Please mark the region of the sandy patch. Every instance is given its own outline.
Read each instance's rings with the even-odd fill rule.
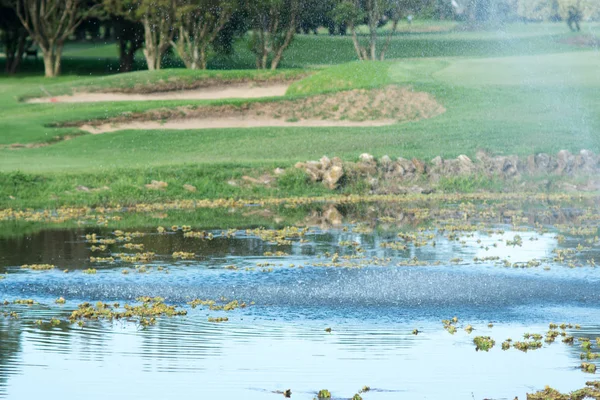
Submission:
[[[193,118],[174,120],[164,122],[154,121],[147,121],[125,122],[92,126],[93,125],[84,125],[79,128],[93,134],[98,134],[123,130],[187,130],[210,129],[233,128],[281,127],[367,127],[391,125],[398,121],[392,120],[370,121],[346,121],[324,120],[301,120],[294,122],[279,119],[231,117],[229,118],[211,118],[207,119]]]
[[[193,106],[162,108],[140,113],[126,113],[109,119],[67,122],[59,125],[75,127],[95,134],[130,129],[146,130],[151,129],[207,129],[273,127],[365,127],[382,126],[434,117],[447,111],[430,94],[396,86],[390,86],[382,89],[360,89],[295,99],[275,101],[251,102],[237,105],[203,106]]]
[[[30,99],[25,102],[30,103],[70,103],[93,102],[112,102],[135,101],[170,100],[209,100],[238,98],[245,99],[250,98],[279,97],[284,96],[289,86],[289,83],[266,84],[246,83],[223,86],[206,87],[198,89],[151,93],[144,94],[126,93],[103,93],[99,92],[89,93],[77,93],[70,95]]]

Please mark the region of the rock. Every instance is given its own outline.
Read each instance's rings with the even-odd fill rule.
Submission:
[[[472,161],[468,156],[464,155],[458,155],[457,159],[459,166],[460,172],[464,174],[469,174],[473,173],[474,169],[474,165]]]
[[[238,183],[234,180],[230,180],[226,182],[228,183],[227,184],[231,186],[238,186]]]
[[[444,161],[441,156],[438,156],[431,160],[431,162],[432,164],[437,167],[441,167],[443,165]]]
[[[332,190],[336,189],[340,180],[344,175],[343,168],[336,165],[331,167],[331,168],[324,172],[323,177],[323,182],[328,188]]]
[[[415,167],[415,172],[422,175],[426,173],[427,172],[427,168],[426,164],[422,161],[416,158],[414,158],[413,157],[412,162]]]
[[[544,153],[539,153],[534,156],[534,161],[535,171],[531,172],[539,172],[548,173],[553,171],[558,165],[555,160],[553,160],[548,154]]]
[[[189,184],[184,184],[183,187],[186,191],[191,192],[196,192],[197,190],[198,189],[194,186]]]
[[[359,156],[359,158],[360,162],[367,163],[374,163],[375,161],[373,156],[367,153],[364,153]]]
[[[146,184],[145,186],[147,189],[154,190],[164,190],[167,186],[168,188],[168,183],[163,181],[160,181],[152,180],[150,184]]]
[[[519,170],[518,157],[514,156],[508,157],[497,157],[498,161],[501,166],[501,171],[505,177],[510,178],[517,176],[519,174]]]
[[[308,161],[308,162],[304,164],[304,169],[309,176],[312,182],[313,181],[314,182],[321,181],[323,177],[323,172],[321,168],[321,163],[316,161]]]
[[[489,163],[491,158],[489,154],[483,150],[478,150],[476,153],[476,160],[483,164]]]
[[[381,166],[386,167],[390,166],[392,164],[392,160],[391,159],[388,155],[385,155],[380,158],[379,163]]]
[[[332,164],[331,160],[326,156],[323,156],[320,160],[321,168],[325,170],[330,168]]]
[[[338,211],[336,207],[332,205],[327,209],[323,212],[323,219],[324,219],[329,223],[333,225],[341,225],[343,221],[343,217],[341,213]]]
[[[575,162],[575,157],[567,150],[562,150],[558,152],[557,157],[558,167],[556,171],[559,174],[571,174],[574,168]]]
[[[274,174],[278,176],[280,176],[284,174],[285,174],[285,170],[281,168],[277,168],[274,170]]]
[[[294,167],[298,169],[304,169],[305,167],[305,163],[301,162],[297,162]]]
[[[588,150],[581,150],[578,156],[579,161],[578,164],[578,168],[582,171],[590,173],[592,172],[596,172],[598,164],[597,159],[594,153]]]
[[[413,175],[416,170],[416,168],[412,161],[406,159],[401,157],[399,157],[396,162],[395,172],[399,175],[403,177],[408,177]]]
[[[338,157],[333,157],[331,161],[333,166],[336,166],[343,167],[343,161]]]
[[[86,192],[90,192],[90,189],[88,187],[81,185],[77,186],[76,189],[77,191]]]

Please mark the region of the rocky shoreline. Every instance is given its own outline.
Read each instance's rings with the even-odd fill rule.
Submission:
[[[318,161],[297,162],[295,168],[304,171],[312,182],[321,182],[332,191],[352,180],[365,180],[375,192],[385,189],[388,193],[393,184],[405,185],[410,184],[416,185],[412,191],[426,192],[442,179],[460,177],[483,177],[510,182],[517,182],[527,177],[549,177],[588,178],[585,184],[578,186],[562,182],[563,189],[583,190],[587,191],[600,189],[600,181],[596,184],[596,179],[600,173],[600,156],[585,148],[577,154],[573,154],[566,150],[561,150],[555,155],[544,153],[533,154],[525,158],[514,155],[504,156],[493,156],[484,151],[478,151],[474,160],[465,155],[461,155],[453,159],[444,159],[439,156],[428,162],[415,158],[409,159],[400,157],[395,160],[386,155],[378,159],[367,153],[361,154],[356,162],[343,161],[338,157],[329,158],[325,155]],[[541,179],[540,184],[544,185],[545,181]]]

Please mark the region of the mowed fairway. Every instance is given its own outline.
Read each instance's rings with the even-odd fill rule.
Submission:
[[[304,70],[289,70],[283,74],[310,75],[292,84],[285,99],[356,88],[372,88],[395,84],[432,94],[447,111],[433,118],[381,127],[293,127],[190,130],[128,130],[95,135],[87,134],[41,147],[12,149],[10,145],[46,142],[57,136],[82,134],[77,127],[57,128],[51,126],[56,123],[122,116],[125,112],[136,112],[187,105],[228,104],[240,105],[248,101],[276,101],[278,99],[201,101],[187,100],[75,104],[24,104],[18,100],[24,97],[65,94],[73,88],[127,86],[129,75],[120,75],[116,78],[62,77],[55,82],[36,78],[0,78],[0,146],[0,172],[20,171],[45,175],[56,173],[106,174],[116,169],[126,169],[133,177],[149,168],[158,173],[162,167],[217,165],[223,168],[289,166],[296,162],[328,155],[353,160],[361,153],[430,159],[436,156],[454,157],[462,153],[472,157],[479,148],[498,154],[527,155],[536,152],[555,152],[565,149],[576,152],[584,148],[600,152],[600,55],[597,49],[571,46],[563,42],[571,36],[563,25],[543,25],[536,26],[510,26],[504,34],[489,32],[459,32],[404,35],[395,36],[390,56],[401,57],[404,47],[413,57],[370,63],[352,62],[314,68],[303,62]],[[180,74],[193,81],[215,72],[161,71],[159,78],[145,71],[131,74],[131,82],[150,83]],[[330,43],[330,53],[351,44],[349,39],[301,36],[295,46],[304,46],[310,40]],[[422,57],[415,58],[414,40],[422,40]],[[293,55],[299,48],[291,48],[287,66],[295,66]],[[330,58],[323,62],[315,56],[314,65],[332,63]],[[234,72],[252,78],[255,72]],[[431,37],[430,44],[422,38]]]

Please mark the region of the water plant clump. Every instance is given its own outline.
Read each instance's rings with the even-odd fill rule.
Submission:
[[[194,259],[195,257],[195,253],[179,251],[180,252],[173,252],[172,257],[176,259],[189,260]]]
[[[495,341],[488,336],[476,336],[473,340],[476,346],[477,351],[481,350],[486,352],[493,348],[495,344]]]
[[[55,265],[47,264],[27,264],[21,266],[22,269],[26,269],[39,271],[50,270],[54,269],[57,267]]]
[[[527,393],[527,400],[580,400],[588,398],[593,399],[600,399],[600,381],[586,381],[586,387],[574,391],[570,393],[564,394],[553,388],[546,386],[543,390],[533,393]]]
[[[32,299],[18,299],[13,301],[14,304],[22,305],[26,305],[30,306],[33,305],[38,304],[37,302]]]
[[[229,321],[228,317],[208,317],[208,322],[217,323],[225,322]]]
[[[126,304],[123,310],[118,310],[118,304],[112,305],[98,301],[95,306],[87,302],[80,304],[77,309],[72,312],[69,320],[73,323],[82,320],[129,320],[137,322],[144,326],[153,325],[156,321],[156,317],[165,316],[169,317],[186,315],[188,311],[182,310],[178,310],[176,306],[170,306],[165,304],[163,298],[157,297],[140,297],[135,299],[143,304],[134,306]]]
[[[318,393],[317,395],[318,399],[330,399],[331,397],[331,393],[326,389],[321,389]]]
[[[581,364],[581,368],[584,372],[591,373],[595,374],[596,370],[596,364],[592,363],[584,362],[582,363]]]
[[[223,298],[219,300],[220,304],[215,300],[208,299],[204,300],[199,299],[195,299],[186,303],[193,308],[200,306],[208,306],[210,310],[215,311],[232,311],[238,308],[245,308],[249,305],[247,303],[242,301],[234,300],[227,302],[227,299]]]
[[[538,349],[542,347],[542,343],[539,341],[532,340],[534,341],[518,341],[513,343],[513,347],[523,352],[526,352],[530,350],[534,350]]]

